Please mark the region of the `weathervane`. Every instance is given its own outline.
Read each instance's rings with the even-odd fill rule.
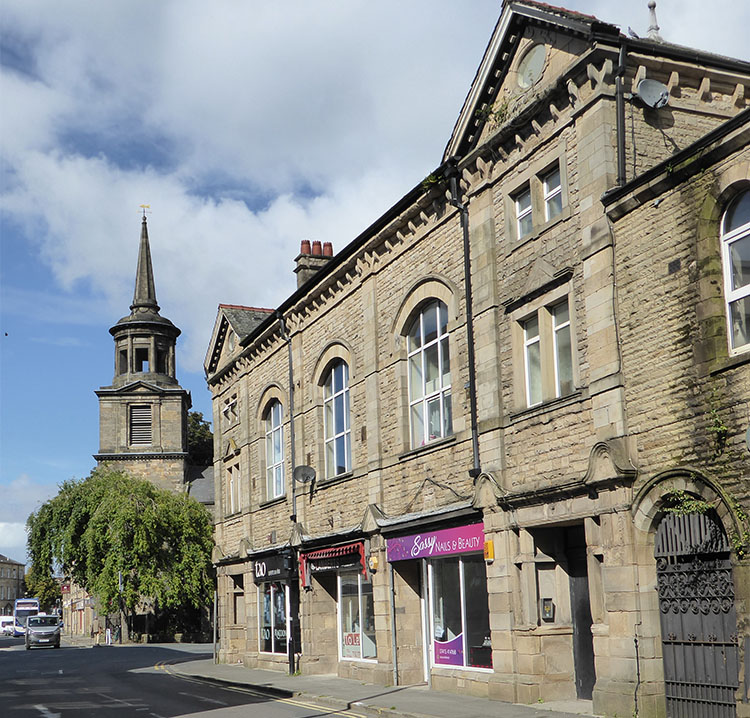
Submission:
[[[151,212],[146,210],[150,210],[150,205],[146,204],[141,204],[140,207],[141,208],[143,217],[145,218],[147,214],[150,214]]]

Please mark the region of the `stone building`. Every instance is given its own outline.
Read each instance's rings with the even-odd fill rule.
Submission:
[[[160,315],[157,303],[146,219],[144,214],[142,227],[133,301],[130,314],[120,319],[110,330],[115,342],[114,378],[111,386],[101,387],[96,393],[99,398],[100,414],[100,449],[95,458],[99,464],[108,463],[137,477],[147,479],[161,488],[177,491],[184,491],[187,472],[187,415],[191,405],[190,394],[177,382],[175,349],[180,330],[169,320]]]
[[[0,555],[0,614],[5,615],[13,615],[14,599],[23,597],[24,566],[25,565],[1,554]]]
[[[517,702],[589,701],[596,714],[655,716],[683,714],[750,715],[745,702],[745,627],[749,618],[748,432],[750,396],[750,110],[746,109],[750,63],[672,45],[659,38],[654,9],[648,38],[632,39],[605,21],[528,0],[506,1],[439,167],[337,254],[304,241],[297,261],[298,289],[274,311],[221,307],[204,365],[214,404],[217,565],[222,659],[259,667],[338,675],[381,684],[429,683],[433,688]]]

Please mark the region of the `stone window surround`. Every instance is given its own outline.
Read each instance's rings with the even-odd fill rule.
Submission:
[[[566,141],[561,139],[554,150],[531,162],[528,168],[514,178],[513,182],[504,191],[505,234],[512,249],[536,238],[550,227],[570,216]],[[545,195],[544,181],[557,166],[560,172],[560,191],[562,211],[547,221],[547,199]],[[516,198],[527,190],[531,192],[532,231],[519,237]]]
[[[567,297],[569,313],[573,382],[574,387],[580,386],[577,356],[576,327],[572,283],[570,280],[533,299],[512,311],[509,316],[511,324],[511,341],[513,360],[513,404],[516,408],[516,412],[539,407],[563,398],[556,396],[554,344],[551,309]],[[542,387],[542,401],[531,406],[527,404],[526,365],[523,322],[536,314],[539,318],[539,326],[541,345]]]
[[[233,516],[241,512],[241,473],[240,464],[238,459],[233,459],[233,462],[225,465],[226,487],[225,495],[226,499],[225,517]]]
[[[437,440],[414,449],[411,445],[409,411],[408,372],[408,333],[412,323],[427,302],[438,299],[446,305],[448,312],[447,330],[449,337],[449,346],[453,346],[454,361],[451,370],[454,377],[457,371],[456,360],[458,356],[455,350],[454,333],[459,324],[459,289],[449,280],[439,275],[430,275],[415,282],[406,293],[391,327],[391,336],[393,340],[393,353],[396,360],[396,379],[398,386],[400,421],[400,447],[399,458],[406,458],[430,449],[435,445],[453,441],[457,431],[457,421],[461,419],[453,413],[453,436]],[[452,384],[458,385],[455,380],[452,375]]]

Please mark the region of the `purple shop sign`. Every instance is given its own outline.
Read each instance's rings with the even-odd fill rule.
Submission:
[[[390,562],[419,558],[426,558],[461,553],[482,551],[484,547],[484,531],[482,522],[459,527],[426,532],[410,536],[387,539],[387,558]]]
[[[456,638],[446,642],[434,641],[434,662],[438,665],[451,665],[464,666],[463,634],[459,634]]]

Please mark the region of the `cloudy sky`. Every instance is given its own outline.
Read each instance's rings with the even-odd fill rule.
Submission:
[[[302,238],[331,241],[340,249],[436,167],[500,11],[500,0],[378,0],[180,1],[0,0],[1,298],[0,553],[25,561],[25,518],[66,479],[87,476],[98,448],[98,407],[94,389],[112,382],[114,353],[108,328],[130,310],[140,228],[139,205],[150,204],[149,226],[158,299],[163,313],[183,330],[178,346],[178,379],[192,393],[194,408],[210,417],[210,401],[203,377],[202,363],[219,302],[274,307],[294,290],[293,261]],[[742,58],[750,25],[750,4],[739,0],[713,0],[709,19],[704,0],[659,0],[657,11],[664,39]],[[565,6],[647,34],[647,1],[567,0]]]

